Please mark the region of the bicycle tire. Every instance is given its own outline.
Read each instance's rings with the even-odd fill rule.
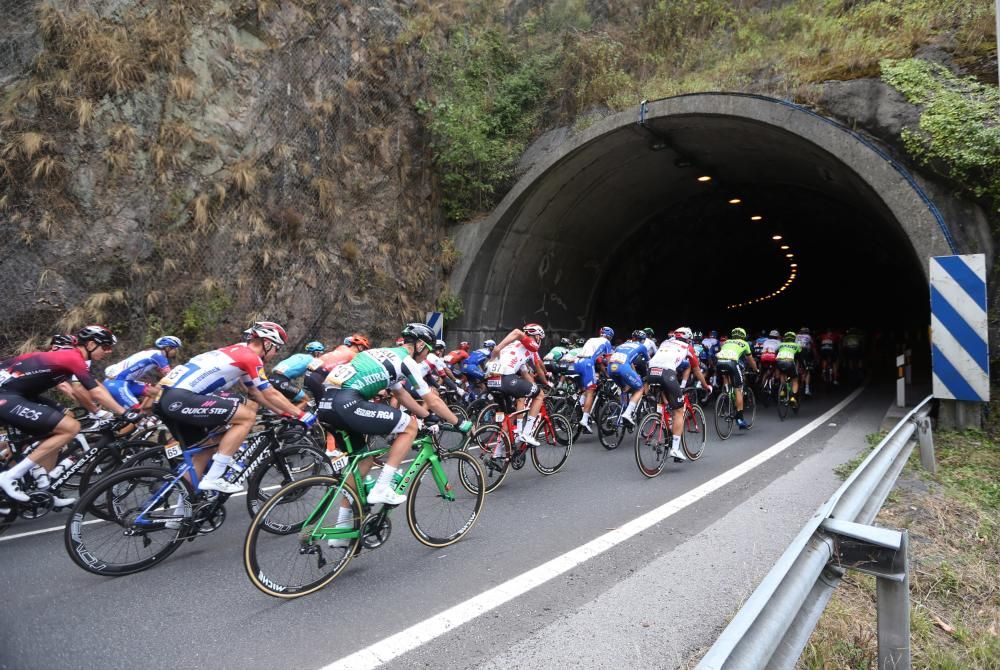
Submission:
[[[481,466],[484,477],[485,492],[490,493],[498,488],[507,476],[510,470],[510,460],[512,453],[512,446],[509,438],[503,430],[494,424],[488,423],[473,431],[463,451],[477,460]]]
[[[549,417],[551,425],[547,423],[540,416],[536,424],[534,436],[539,442],[539,446],[530,448],[532,462],[536,470],[543,475],[552,475],[559,471],[568,459],[572,448],[572,430],[567,419],[558,413]]]
[[[685,409],[683,420],[683,427],[681,443],[682,449],[689,460],[693,461],[697,460],[703,455],[707,440],[707,422],[704,412],[700,406],[692,405],[691,410]]]
[[[623,408],[618,401],[614,400],[602,404],[597,416],[597,430],[600,443],[606,450],[614,450],[620,445],[625,431],[624,421],[619,419]]]
[[[113,473],[121,469],[129,459],[148,449],[157,448],[157,443],[150,441],[131,440],[122,444],[117,448],[109,446],[101,450],[81,471],[79,478],[79,494],[83,494],[94,484]]]
[[[466,409],[460,404],[456,403],[448,404],[449,411],[450,410],[455,414],[458,419],[457,423],[461,423],[469,418],[469,415]]]
[[[499,409],[499,403],[492,402],[485,405],[476,416],[474,423],[474,428],[478,428],[485,425],[499,425],[495,418],[496,413]]]
[[[340,575],[358,550],[362,539],[360,534],[363,512],[357,495],[347,486],[341,487],[339,495],[331,491],[340,485],[340,478],[321,475],[292,482],[278,491],[266,501],[248,528],[243,549],[243,564],[248,577],[255,587],[273,597],[288,599],[304,596],[323,588]],[[360,533],[357,537],[347,538],[346,546],[330,547],[324,539],[311,538],[311,532],[302,528],[312,516],[319,523],[335,524],[342,500],[347,501],[350,518],[345,526]],[[274,532],[281,527],[284,532]]]
[[[426,462],[417,473],[408,491],[406,504],[407,522],[412,533],[419,542],[431,548],[441,548],[455,543],[468,533],[479,518],[485,499],[484,475],[477,459],[462,450],[438,455],[441,472],[435,473],[433,461]],[[443,476],[447,480],[439,483],[439,476]],[[451,494],[454,499],[448,500],[445,494]],[[453,481],[458,481],[461,486],[453,486]],[[438,518],[443,520],[440,524],[434,523]],[[431,510],[433,505],[438,509],[436,513]],[[469,480],[478,478],[478,483]]]
[[[752,428],[754,424],[756,413],[756,397],[751,387],[747,387],[744,391],[744,420],[746,421],[748,428]]]
[[[788,414],[789,410],[788,383],[781,384],[778,393],[777,411],[780,420],[784,421]]]
[[[733,416],[732,400],[727,392],[723,392],[716,401],[715,410],[714,422],[717,433],[721,440],[726,440],[731,436],[735,420]]]
[[[277,450],[271,458],[254,471],[247,483],[246,508],[251,518],[255,516],[262,506],[271,495],[269,491],[282,488],[290,483],[307,477],[323,475],[334,476],[333,466],[323,450],[317,449],[310,441],[296,446],[288,446]]]
[[[96,484],[78,500],[64,529],[64,543],[68,554],[75,564],[86,571],[103,576],[119,576],[141,572],[161,562],[178,549],[183,540],[184,522],[173,528],[168,528],[163,525],[150,526],[147,531],[128,534],[121,532],[127,522],[134,533],[134,515],[147,507],[151,496],[168,483],[171,489],[157,505],[157,510],[168,510],[180,503],[179,496],[183,495],[189,503],[195,496],[190,484],[182,478],[170,484],[175,477],[174,473],[164,468],[143,468],[128,468],[108,476]],[[174,520],[182,518],[162,511],[153,518]],[[131,558],[150,548],[153,544],[157,545],[146,557],[136,560]],[[119,550],[116,556],[109,556],[115,549]],[[87,519],[88,514],[94,515],[96,519]]]
[[[669,432],[666,428],[659,413],[650,413],[643,417],[638,423],[635,433],[634,455],[637,466],[641,474],[647,478],[655,478],[661,474],[666,462],[668,447],[666,440],[669,436]]]

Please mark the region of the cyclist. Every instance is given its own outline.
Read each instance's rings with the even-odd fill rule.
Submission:
[[[436,392],[421,377],[419,362],[424,360],[435,344],[435,334],[426,324],[409,322],[401,331],[403,343],[395,347],[370,349],[358,354],[348,363],[339,365],[330,372],[325,382],[327,388],[319,403],[319,417],[325,425],[347,432],[353,445],[363,445],[365,435],[396,435],[379,478],[367,497],[368,503],[398,505],[406,501],[406,496],[393,490],[393,479],[417,435],[418,423],[413,417],[426,418],[432,413],[457,426],[464,433],[472,427],[471,421],[460,422]],[[410,414],[385,404],[371,402],[380,392],[387,389]],[[404,380],[424,400],[426,407],[420,405],[404,387]],[[337,524],[343,524],[350,514],[350,508],[341,507]],[[373,463],[370,458],[359,465],[360,473],[365,476]]]
[[[37,351],[16,356],[0,362],[0,422],[41,438],[34,451],[0,475],[0,487],[12,500],[28,503],[29,497],[20,489],[19,480],[30,471],[38,474],[43,482],[56,463],[59,451],[80,432],[80,424],[57,403],[40,395],[74,375],[93,401],[133,423],[139,422],[143,415],[133,410],[124,408],[92,377],[87,362],[104,360],[118,341],[109,329],[99,325],[89,325],[77,332],[75,345],[50,351]],[[54,498],[55,507],[62,508],[74,503],[72,499]]]
[[[258,403],[279,414],[296,419],[309,428],[316,422],[316,416],[297,407],[270,383],[264,371],[264,363],[274,358],[287,340],[287,333],[278,323],[258,320],[245,330],[243,342],[199,354],[186,363],[176,367],[161,382],[162,393],[153,408],[174,436],[186,448],[202,439],[215,427],[229,425],[222,436],[216,453],[211,456],[212,464],[199,483],[198,490],[211,490],[232,494],[243,490],[242,485],[228,481],[222,477],[256,421]],[[221,392],[241,381],[252,399],[243,403],[240,397]],[[207,450],[196,455],[193,462],[201,472],[210,456]]]
[[[803,372],[802,376],[805,387],[805,396],[811,396],[811,370],[817,357],[816,352],[816,347],[808,327],[802,327],[796,337],[796,341],[801,345],[802,350],[801,363],[803,368]]]
[[[766,329],[762,329],[752,345],[752,351],[754,356],[758,363],[760,363],[764,343],[768,340],[768,332]]]
[[[649,358],[655,355],[655,353],[658,347],[655,337],[655,333],[654,329],[650,327],[647,327],[643,329],[644,334],[643,343],[646,347]]]
[[[841,339],[841,334],[832,328],[828,328],[818,336],[819,348],[819,353],[821,364],[821,369],[825,372],[828,368],[830,371],[830,378],[833,385],[838,385],[839,381],[838,358]]]
[[[325,351],[325,347],[320,341],[313,341],[306,344],[304,348],[305,353],[297,353],[279,362],[273,367],[270,377],[271,384],[288,399],[292,402],[302,407],[307,399],[305,392],[293,381],[301,377],[304,378],[312,363],[318,359]]]
[[[561,369],[559,363],[572,346],[572,342],[569,338],[563,337],[557,346],[553,347],[543,358],[543,363],[546,370],[553,375],[554,380],[561,374]]]
[[[634,413],[643,394],[644,388],[643,379],[648,371],[649,356],[644,343],[647,334],[642,330],[635,330],[630,334],[630,339],[616,347],[609,360],[609,375],[626,393],[630,393],[629,401],[622,415],[622,420],[633,426],[635,425]]]
[[[148,409],[152,402],[156,387],[141,380],[154,370],[158,370],[161,377],[168,375],[171,368],[170,363],[176,356],[182,345],[181,339],[171,335],[163,335],[154,342],[154,348],[138,352],[117,363],[106,368],[104,385],[119,404],[132,409]]]
[[[421,365],[425,373],[425,377],[429,377],[431,382],[435,382],[435,378],[457,394],[458,398],[464,394],[464,390],[457,382],[449,366],[444,359],[446,344],[443,340],[438,339],[435,343],[433,352],[428,353],[427,357]],[[435,388],[438,383],[434,383]]]
[[[799,387],[798,380],[799,375],[798,370],[803,354],[803,347],[797,340],[796,332],[788,331],[784,335],[777,353],[776,362],[780,377],[780,383],[784,384],[786,379],[791,379],[792,393],[789,403],[791,407],[796,408],[798,404],[798,391]]]
[[[460,374],[460,367],[462,362],[469,356],[470,348],[470,344],[466,341],[462,341],[457,349],[453,350],[443,357],[445,361],[456,375]]]
[[[484,366],[489,359],[492,352],[496,346],[496,342],[491,339],[487,339],[482,343],[482,347],[470,353],[462,364],[461,373],[464,377],[470,389],[481,389],[485,378]]]
[[[91,419],[98,420],[112,417],[112,413],[100,409],[92,400],[89,393],[79,382],[74,375],[67,380],[60,382],[54,387],[56,389],[88,411]],[[76,336],[68,334],[55,334],[50,341],[50,351],[55,351],[63,349],[73,349],[77,344]],[[88,370],[90,365],[88,360]]]
[[[702,339],[702,345],[704,349],[704,356],[703,360],[709,372],[709,377],[713,384],[715,383],[717,355],[721,347],[718,337],[718,331],[710,329],[709,336]]]
[[[737,426],[742,430],[747,430],[749,426],[743,417],[744,383],[743,367],[747,362],[755,373],[758,369],[751,353],[750,347],[746,340],[747,335],[745,330],[740,327],[732,328],[730,336],[721,347],[717,355],[717,372],[730,379],[735,389]]]
[[[674,332],[673,337],[661,343],[649,364],[649,373],[645,379],[647,391],[650,384],[656,384],[660,386],[662,398],[673,412],[672,421],[672,444],[668,454],[676,460],[687,460],[680,447],[683,425],[684,403],[682,385],[678,380],[679,371],[684,368],[689,368],[708,393],[713,391],[701,370],[699,360],[691,343],[693,336],[692,331],[686,327],[679,327]]]
[[[778,349],[781,343],[781,335],[779,331],[775,329],[770,331],[767,337],[761,346],[761,351],[759,359],[759,363],[762,370],[762,375],[761,380],[762,386],[772,378],[774,373]]]
[[[338,345],[333,351],[324,353],[310,361],[307,373],[304,377],[304,385],[312,394],[317,401],[325,393],[324,382],[329,372],[338,365],[349,362],[357,354],[370,348],[369,338],[359,333],[355,333],[345,339],[344,344]]]
[[[842,351],[849,373],[849,379],[853,375],[853,382],[859,381],[863,375],[864,371],[865,341],[863,332],[859,328],[851,327],[846,332],[842,341]]]
[[[604,361],[612,352],[611,341],[614,337],[614,330],[610,327],[604,326],[599,329],[599,335],[586,341],[582,346],[574,364],[574,369],[580,376],[580,383],[583,390],[583,410],[580,425],[588,434],[593,432],[590,422],[590,411],[593,406],[597,384],[597,368],[604,365]]]
[[[532,446],[539,446],[539,442],[532,435],[536,421],[544,400],[544,394],[539,385],[522,376],[519,371],[526,366],[530,369],[535,366],[535,356],[545,335],[544,330],[539,324],[530,323],[519,329],[515,328],[498,344],[491,354],[487,369],[487,387],[511,397],[519,399],[531,399],[527,418],[520,424],[516,438]],[[536,366],[536,372],[540,372],[544,384],[544,370],[539,371]]]

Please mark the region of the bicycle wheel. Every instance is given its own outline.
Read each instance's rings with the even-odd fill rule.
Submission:
[[[164,560],[178,548],[183,540],[185,508],[189,508],[194,492],[184,478],[174,481],[175,473],[163,468],[131,468],[112,474],[93,486],[76,504],[64,530],[64,545],[72,561],[86,571],[103,576],[120,576],[142,571]]]
[[[430,460],[421,467],[407,493],[406,511],[409,528],[417,540],[428,547],[437,548],[448,546],[458,541],[475,525],[485,500],[484,476],[477,459],[465,452],[456,452],[439,454],[439,468]]]
[[[540,417],[535,427],[534,436],[539,442],[540,446],[530,448],[532,462],[536,470],[543,475],[550,475],[556,473],[566,463],[572,447],[572,430],[567,419],[561,415],[555,414],[549,417],[550,424]]]
[[[506,477],[510,469],[510,459],[512,452],[512,446],[509,438],[502,429],[493,424],[484,424],[473,432],[464,450],[468,454],[478,461],[483,471],[486,492],[491,492],[498,488]]]
[[[249,515],[253,518],[274,491],[292,482],[313,476],[324,475],[330,476],[334,474],[332,464],[323,451],[311,445],[311,441],[303,444],[278,449],[270,459],[253,472],[247,484],[246,504]]]
[[[744,419],[749,427],[753,426],[756,414],[756,398],[752,388],[748,387],[744,391]]]
[[[469,415],[466,409],[460,404],[453,403],[448,405],[448,407],[456,416],[459,419],[458,424],[469,419]]]
[[[659,413],[650,413],[643,417],[639,422],[635,432],[635,459],[640,473],[647,478],[654,478],[661,473],[665,464],[668,450],[668,441],[672,438]]]
[[[360,503],[353,490],[346,486],[339,489],[340,478],[320,475],[292,482],[278,491],[264,503],[248,529],[244,544],[244,568],[253,585],[268,595],[288,599],[307,595],[327,585],[342,572],[359,548],[363,515]],[[331,539],[332,534],[341,529],[357,536]],[[331,541],[341,546],[330,546]]]
[[[496,414],[499,409],[499,405],[496,403],[489,403],[482,408],[476,416],[474,423],[476,428],[489,424],[497,425]]]
[[[782,422],[787,417],[789,410],[789,397],[788,384],[784,383],[779,386],[777,408],[779,418]]]
[[[624,423],[621,419],[622,407],[619,402],[613,400],[603,404],[598,412],[598,433],[599,441],[605,449],[612,450],[618,447],[624,435],[625,429]]]
[[[122,468],[125,462],[147,449],[159,448],[155,442],[141,440],[131,440],[116,447],[111,446],[101,449],[89,463],[80,470],[79,477],[79,490],[81,494],[85,492],[93,485],[99,481]],[[134,464],[130,463],[129,468]]]
[[[734,410],[732,400],[728,392],[723,392],[716,401],[714,421],[717,433],[722,440],[728,439],[732,433],[734,421],[733,412]]]
[[[704,412],[700,406],[692,405],[691,410],[685,409],[683,419],[683,430],[681,436],[682,449],[689,460],[697,460],[703,454],[707,439],[707,423]]]
[[[582,427],[580,422],[582,418],[582,407],[576,399],[570,398],[562,415],[566,417],[570,424],[573,430],[573,443],[578,441],[582,432]]]

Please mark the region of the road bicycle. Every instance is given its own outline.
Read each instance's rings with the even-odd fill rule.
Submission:
[[[570,455],[574,439],[573,430],[568,420],[563,415],[551,412],[544,402],[536,421],[533,436],[540,444],[536,448],[516,438],[516,425],[518,420],[527,418],[528,408],[516,411],[511,411],[515,399],[501,395],[500,400],[503,404],[496,403],[485,408],[482,414],[483,420],[479,428],[475,429],[465,450],[481,464],[486,481],[486,491],[491,492],[500,486],[511,469],[518,470],[524,466],[529,452],[535,469],[542,475],[553,475],[561,469]]]
[[[736,419],[736,389],[731,383],[728,375],[724,375],[724,382],[722,390],[716,401],[714,422],[717,433],[722,440],[726,440],[731,436]],[[743,389],[743,417],[748,427],[752,427],[755,419],[756,409],[756,400],[750,383],[746,383]]]
[[[664,403],[660,402],[638,422],[635,432],[635,459],[640,473],[647,478],[654,478],[663,471],[672,442],[673,432],[673,412]],[[683,429],[680,436],[682,450],[690,461],[698,460],[704,452],[707,439],[707,424],[704,412],[700,406],[691,402],[690,398],[686,393],[683,397],[684,406]],[[658,387],[652,386],[656,391],[655,399],[660,397]]]
[[[152,451],[159,452],[160,461],[151,461],[149,449],[136,457],[137,464],[110,475],[91,487],[78,501],[64,530],[65,547],[72,560],[83,569],[102,576],[120,576],[145,570],[162,561],[179,548],[182,543],[217,530],[226,520],[226,503],[231,495],[197,489],[201,474],[194,465],[193,456],[216,447],[225,429],[221,427],[186,449],[173,441]],[[276,435],[282,419],[275,419],[264,429],[250,435],[224,476],[230,481],[240,484],[250,483],[247,506],[250,513],[268,497],[267,488],[315,474],[331,473],[333,468],[324,453],[308,442],[292,446],[282,446]]]
[[[799,408],[797,401],[792,403],[793,396],[791,379],[786,375],[784,381],[779,383],[778,387],[777,404],[777,409],[780,421],[783,421],[787,416],[789,412],[789,407],[797,415]]]
[[[606,399],[602,402],[597,418],[597,429],[599,441],[604,448],[610,450],[616,449],[621,443],[626,432],[632,432],[633,427],[623,420],[624,413],[630,399],[631,393],[618,389],[616,384],[617,397],[613,399]],[[634,416],[641,417],[656,408],[656,401],[644,395],[636,409]]]
[[[292,483],[280,489],[263,505],[248,529],[243,552],[245,570],[253,585],[270,596],[289,599],[303,596],[322,588],[342,573],[352,558],[363,549],[374,549],[385,543],[390,535],[392,506],[370,504],[366,498],[376,480],[362,477],[359,466],[365,458],[383,456],[389,449],[388,445],[372,448],[361,444],[355,453],[348,435],[341,433],[346,454],[334,464],[339,470],[334,475],[312,476]],[[424,545],[435,548],[444,547],[458,541],[472,529],[482,512],[486,491],[483,473],[477,461],[462,450],[469,438],[465,437],[452,452],[442,447],[440,436],[450,431],[447,426],[423,426],[413,444],[418,453],[407,470],[396,474],[393,489],[408,496],[405,503],[407,523],[414,537]],[[341,509],[350,511],[345,518]]]

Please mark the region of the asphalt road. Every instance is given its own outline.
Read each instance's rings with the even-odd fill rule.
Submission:
[[[33,523],[19,522],[0,538],[0,580],[4,617],[0,632],[0,668],[162,668],[182,666],[221,668],[319,668],[386,638],[601,536],[697,487],[775,444],[845,398],[846,392],[808,401],[799,416],[780,423],[773,409],[760,411],[755,428],[721,443],[711,428],[706,453],[697,463],[671,464],[660,478],[647,480],[637,473],[630,442],[609,453],[591,436],[579,441],[561,473],[543,478],[528,464],[489,496],[477,526],[459,544],[440,550],[427,549],[409,534],[403,513],[396,513],[394,534],[384,546],[357,557],[339,579],[319,592],[290,602],[270,598],[252,587],[243,570],[240,551],[248,520],[241,499],[234,499],[224,528],[187,544],[161,564],[144,573],[118,578],[100,578],[78,569],[64,552],[62,530],[66,515],[52,515]],[[470,667],[489,662],[555,620],[565,620],[646,567],[652,560],[686,543],[837,438],[838,432],[853,424],[850,442],[877,426],[891,397],[888,389],[869,389],[834,417],[781,453],[678,513],[592,559],[393,662],[396,667]],[[706,565],[688,565],[691,580],[728,579]],[[691,616],[712,603],[689,602]],[[806,518],[816,508],[805,506],[799,516]],[[584,633],[599,640],[600,629]],[[30,535],[23,534],[49,528],[56,530]],[[768,541],[766,523],[760,541]]]

